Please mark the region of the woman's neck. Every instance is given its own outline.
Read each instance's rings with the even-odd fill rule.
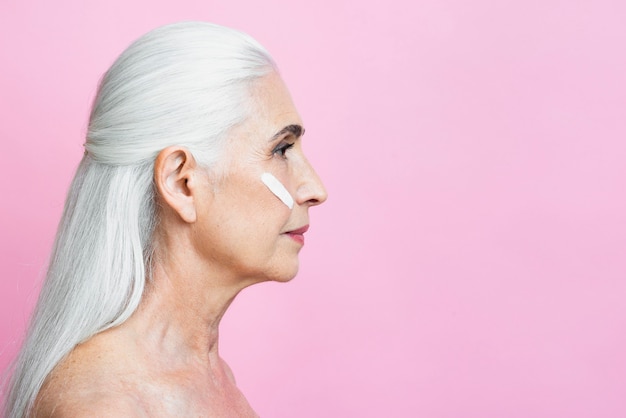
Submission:
[[[136,335],[139,345],[148,352],[153,352],[170,364],[193,361],[195,367],[199,364],[211,368],[218,366],[220,362],[218,352],[219,324],[226,310],[244,286],[227,285],[211,277],[205,268],[199,268],[188,262],[184,264],[175,263],[155,264],[150,282],[146,286],[142,300],[136,311],[122,327]]]

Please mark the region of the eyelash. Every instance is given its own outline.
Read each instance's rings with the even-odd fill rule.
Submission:
[[[285,158],[285,153],[296,144],[294,143],[281,143],[273,150],[273,154],[278,154],[280,157]]]

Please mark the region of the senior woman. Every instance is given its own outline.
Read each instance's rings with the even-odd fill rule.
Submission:
[[[308,209],[325,201],[326,191],[301,149],[302,122],[268,52],[248,35],[216,25],[195,22],[174,24],[154,30],[133,43],[105,74],[93,105],[83,157],[70,189],[43,288],[23,347],[16,364],[4,412],[9,417],[188,417],[241,417],[256,416],[218,352],[218,326],[227,308],[241,289],[264,280],[287,281],[297,273],[299,254],[309,222]]]

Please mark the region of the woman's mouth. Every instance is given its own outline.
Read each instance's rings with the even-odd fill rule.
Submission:
[[[302,227],[285,233],[292,239],[302,245],[304,245],[304,233],[309,229],[309,225],[306,225]]]

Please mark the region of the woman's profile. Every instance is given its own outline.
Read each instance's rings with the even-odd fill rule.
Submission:
[[[189,22],[160,27],[137,40],[121,55],[103,77],[90,116],[83,157],[70,188],[46,276],[28,332],[14,369],[5,407],[6,417],[228,417],[256,416],[218,352],[219,322],[229,305],[243,288],[262,281],[289,281],[298,271],[298,256],[309,222],[308,208],[326,201],[326,190],[302,152],[303,123],[269,53],[252,38],[240,32],[209,23]]]

